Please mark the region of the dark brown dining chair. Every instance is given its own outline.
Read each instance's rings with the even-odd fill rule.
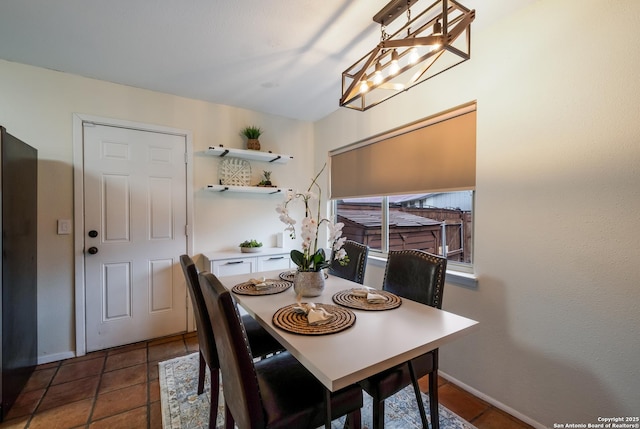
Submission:
[[[447,260],[442,257],[418,250],[389,251],[383,284],[383,290],[393,293],[401,297],[441,309]],[[428,374],[431,425],[433,429],[439,429],[437,373],[438,369],[438,348],[409,361],[364,380],[360,383],[364,390],[373,397],[373,429],[382,429],[384,425],[384,400],[409,385],[413,385],[422,423],[424,428],[428,427],[424,406],[418,384],[418,379]]]
[[[195,315],[199,347],[199,357],[198,394],[202,394],[204,390],[205,375],[206,367],[209,367],[211,374],[211,406],[209,427],[214,428],[217,416],[219,393],[219,371],[220,365],[210,320],[198,279],[198,271],[192,259],[187,255],[180,255],[180,261],[185,277]],[[257,357],[265,356],[285,349],[249,315],[242,318],[252,349],[252,353]]]
[[[202,272],[199,277],[206,305],[209,311],[217,349],[219,353],[226,406],[225,423],[227,428],[234,428],[234,423],[240,429],[316,428],[325,422],[325,388],[314,376],[287,351],[279,353],[267,359],[254,361],[248,347],[247,336],[231,294],[212,273]],[[357,385],[352,385],[330,394],[332,419],[347,415],[345,426],[356,429],[360,429],[360,409],[362,405],[362,389]]]
[[[336,276],[362,284],[363,284],[366,267],[369,248],[368,246],[352,240],[346,240],[343,247],[347,254],[349,261],[346,265],[342,265],[332,257],[331,261],[331,265],[329,269],[329,273]]]

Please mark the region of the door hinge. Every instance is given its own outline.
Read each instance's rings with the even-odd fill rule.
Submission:
[[[184,160],[185,164],[188,164],[189,159],[188,157],[188,153],[185,152],[184,155]]]
[[[189,236],[189,225],[185,225],[185,235],[188,236]]]

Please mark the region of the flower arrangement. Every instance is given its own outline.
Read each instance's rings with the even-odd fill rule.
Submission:
[[[289,204],[297,200],[302,200],[305,207],[305,214],[301,224],[300,233],[302,240],[302,251],[292,250],[290,254],[292,260],[297,266],[299,271],[319,271],[330,266],[331,262],[327,257],[322,247],[318,248],[318,233],[322,224],[326,225],[329,231],[329,240],[335,258],[341,265],[345,265],[350,261],[346,252],[342,247],[347,239],[342,234],[343,223],[334,223],[326,218],[321,218],[321,188],[316,181],[325,168],[326,164],[319,173],[315,176],[306,192],[288,192],[285,202],[277,206],[276,210],[280,216],[280,220],[287,225],[284,231],[289,231],[291,238],[296,238],[296,220],[289,216]],[[311,203],[317,200],[317,212],[314,218],[311,208]],[[317,195],[311,192],[314,187],[319,191]]]

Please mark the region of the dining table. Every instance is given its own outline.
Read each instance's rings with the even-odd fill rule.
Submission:
[[[330,393],[355,383],[442,346],[470,333],[478,325],[477,321],[401,297],[395,297],[395,306],[384,306],[378,311],[373,305],[365,309],[354,308],[344,297],[354,290],[361,290],[363,285],[332,275],[326,275],[324,291],[317,297],[302,297],[301,302],[323,306],[340,314],[347,312],[346,328],[338,326],[338,331],[325,333],[315,331],[298,333],[288,327],[287,320],[278,318],[286,311],[299,303],[293,286],[289,287],[281,279],[289,279],[290,272],[277,270],[222,277],[219,279],[225,287],[231,290],[237,303],[275,338],[326,388],[325,400],[327,407],[326,427],[330,427]],[[278,285],[280,289],[265,292],[245,293],[242,285],[251,285],[250,280],[264,280]]]

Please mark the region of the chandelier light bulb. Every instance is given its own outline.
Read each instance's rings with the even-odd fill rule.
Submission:
[[[409,60],[410,64],[414,64],[418,61],[419,55],[417,49],[414,47],[413,46],[410,50],[409,55]]]
[[[374,85],[377,85],[381,83],[383,79],[383,78],[381,70],[381,66],[379,62],[376,64],[373,80]]]
[[[389,71],[390,75],[395,75],[397,74],[399,70],[398,59],[398,55],[395,49],[394,51],[393,49],[391,57],[391,61]]]
[[[368,84],[366,80],[362,80],[360,84],[360,88],[359,90],[361,94],[366,93],[369,89],[369,88]]]

